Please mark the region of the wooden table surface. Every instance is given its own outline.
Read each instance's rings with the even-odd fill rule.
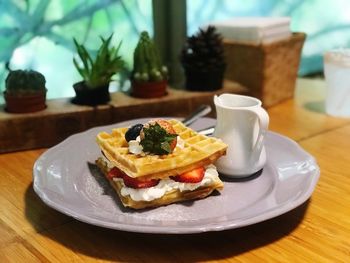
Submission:
[[[131,233],[106,229],[80,222],[46,206],[33,191],[32,180],[32,168],[35,161],[46,149],[26,151],[0,155],[0,262],[189,262],[350,262],[350,118],[338,118],[327,116],[323,110],[324,86],[322,81],[299,80],[295,99],[286,101],[269,109],[270,119],[270,130],[278,132],[292,138],[316,158],[321,170],[320,179],[314,192],[308,201],[292,211],[264,222],[242,228],[224,231],[189,235],[170,235]]]

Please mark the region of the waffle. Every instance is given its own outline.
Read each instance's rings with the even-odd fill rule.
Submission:
[[[184,173],[192,170],[198,167],[206,166],[215,162],[220,157],[226,153],[227,146],[219,139],[202,135],[187,127],[179,121],[173,119],[167,121],[171,123],[175,131],[184,142],[183,148],[177,146],[171,154],[165,155],[136,155],[129,153],[128,144],[124,137],[128,128],[116,128],[112,130],[111,134],[104,132],[100,132],[97,136],[97,142],[106,158],[115,166],[131,177],[143,179],[164,178]]]
[[[107,175],[110,168],[109,168],[107,164],[101,157],[96,160],[97,167],[98,166],[118,195],[122,203],[125,207],[129,207],[135,209],[140,209],[157,207],[170,204],[189,200],[202,199],[210,195],[213,191],[222,189],[223,185],[222,181],[218,178],[213,182],[209,185],[202,186],[192,191],[181,191],[177,189],[174,189],[167,192],[161,197],[150,201],[136,201],[132,199],[129,195],[124,196],[121,194],[121,190],[124,185],[121,180],[116,180],[110,179]]]

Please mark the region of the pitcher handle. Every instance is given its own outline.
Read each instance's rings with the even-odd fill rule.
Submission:
[[[259,124],[259,133],[257,137],[257,139],[253,148],[253,152],[257,154],[257,156],[260,156],[262,149],[263,149],[264,141],[265,136],[268,129],[269,121],[269,116],[265,109],[261,107],[257,108],[252,111],[258,116]]]

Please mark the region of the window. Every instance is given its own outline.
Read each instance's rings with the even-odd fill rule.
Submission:
[[[187,13],[188,33],[192,34],[197,30],[199,26],[211,21],[243,16],[287,16],[291,17],[291,28],[294,32],[298,31],[307,33],[307,38],[304,45],[301,63],[299,71],[300,75],[306,75],[323,71],[323,55],[324,51],[334,48],[350,46],[350,18],[349,14],[350,5],[350,1],[346,0],[335,0],[331,1],[317,0],[309,0],[305,1],[299,0],[266,0],[262,1],[258,0],[233,1],[227,0],[209,0],[205,1],[199,0],[191,0],[187,2]]]
[[[98,47],[100,43],[99,35],[106,37],[113,32],[115,43],[123,39],[121,53],[131,67],[133,51],[141,31],[148,30],[153,36],[152,4],[160,9],[162,4],[168,7],[168,12],[181,12],[172,16],[181,18],[184,9],[178,8],[180,0],[169,1],[164,4],[163,0],[45,0],[7,0],[0,3],[0,90],[4,90],[4,80],[7,74],[5,67],[6,62],[10,62],[10,68],[15,69],[32,68],[43,73],[47,79],[48,98],[65,97],[70,97],[74,95],[72,84],[81,80],[72,62],[75,49],[72,41],[75,36],[79,42],[83,42],[92,50]],[[211,21],[240,16],[290,16],[292,20],[292,30],[306,32],[308,36],[303,51],[299,74],[305,75],[323,71],[323,51],[338,47],[348,47],[350,43],[350,17],[347,13],[350,7],[350,2],[346,0],[325,1],[321,0],[267,0],[263,1],[255,0],[238,1],[224,0],[189,0],[187,4],[187,34],[190,35],[197,31],[199,26]],[[178,21],[170,19],[171,28],[176,28]],[[165,50],[172,53],[173,58],[177,57],[178,50],[173,51]],[[162,34],[171,34],[172,30],[165,29]],[[163,35],[163,39],[174,41],[174,39]],[[180,47],[180,38],[173,46]],[[175,49],[171,45],[164,49]],[[164,23],[164,17],[159,23]]]
[[[13,0],[0,1],[0,74],[1,90],[4,90],[4,80],[8,74],[5,65],[9,60],[11,69],[32,69],[37,70],[44,74],[46,78],[48,91],[48,98],[63,97],[69,97],[74,95],[72,83],[82,80],[74,67],[72,60],[75,50],[73,42],[73,36],[80,42],[84,42],[91,50],[99,48],[100,42],[99,36],[107,37],[113,32],[113,39],[115,44],[122,40],[121,53],[130,66],[131,65],[133,50],[137,43],[139,32],[146,30],[153,33],[152,10],[152,0],[81,0],[77,1],[65,0],[29,0],[25,1]]]

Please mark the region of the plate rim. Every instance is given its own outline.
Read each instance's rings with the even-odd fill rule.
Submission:
[[[227,230],[230,229],[239,228],[268,220],[290,211],[307,201],[311,196],[316,186],[320,176],[320,169],[315,158],[305,150],[295,141],[285,136],[273,131],[269,131],[266,133],[286,141],[292,144],[307,157],[316,169],[311,174],[313,177],[309,184],[307,191],[305,191],[297,198],[283,205],[279,205],[270,210],[248,218],[240,223],[236,223],[235,220],[230,220],[222,224],[222,222],[212,222],[193,227],[192,225],[184,226],[166,226],[162,227],[154,225],[142,225],[128,224],[117,222],[102,221],[71,210],[64,207],[62,203],[53,202],[47,195],[44,190],[46,188],[40,188],[36,181],[36,177],[39,176],[37,167],[44,157],[75,138],[98,130],[107,129],[127,123],[142,120],[146,120],[151,118],[137,118],[135,119],[129,120],[108,125],[94,127],[82,132],[74,134],[64,140],[56,145],[48,149],[38,157],[33,166],[33,187],[34,191],[46,205],[62,213],[79,221],[101,227],[117,230],[130,232],[160,234],[188,234]],[[200,119],[215,121],[213,118],[204,117]],[[161,117],[165,119],[170,117]]]

